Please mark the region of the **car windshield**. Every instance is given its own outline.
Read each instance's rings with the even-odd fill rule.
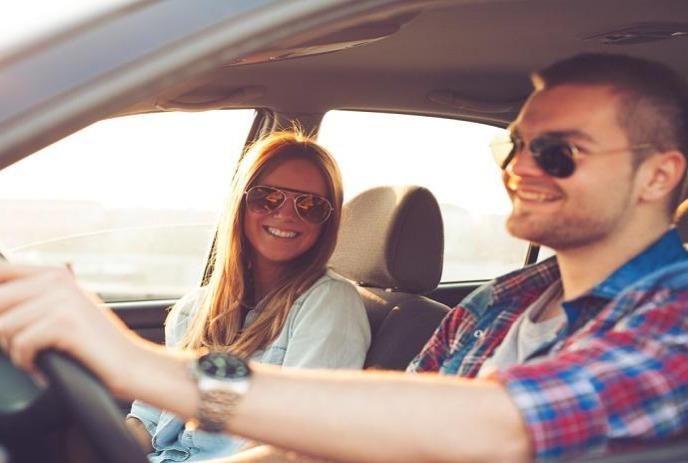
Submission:
[[[0,59],[17,50],[48,36],[63,30],[73,29],[76,25],[91,18],[125,5],[135,3],[135,0],[64,0],[57,2],[48,2],[41,0],[26,0],[21,2],[13,2],[4,6],[3,13],[0,17]]]

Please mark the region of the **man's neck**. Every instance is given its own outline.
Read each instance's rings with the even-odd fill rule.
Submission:
[[[564,294],[564,300],[571,300],[585,293],[600,283],[612,273],[644,250],[663,235],[668,229],[669,224],[652,227],[647,227],[643,230],[634,231],[628,230],[624,233],[610,235],[605,239],[580,247],[557,251],[557,259],[561,277]]]

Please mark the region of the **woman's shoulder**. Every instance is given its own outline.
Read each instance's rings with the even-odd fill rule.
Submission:
[[[207,291],[207,287],[199,287],[187,293],[174,304],[170,310],[165,322],[165,336],[167,345],[176,345],[186,331],[189,321],[197,310],[199,305]]]
[[[207,292],[207,288],[203,286],[194,289],[182,296],[171,308],[169,316],[176,315],[177,318],[188,318],[196,311],[202,299]]]
[[[327,269],[319,279],[315,281],[311,287],[301,296],[304,297],[311,293],[323,293],[331,291],[336,291],[353,295],[359,295],[353,283],[343,277],[330,269]]]
[[[341,347],[339,343],[346,344],[351,350],[350,354],[355,351],[354,345],[360,347],[360,358],[356,359],[354,363],[345,362],[346,365],[360,367],[370,342],[370,328],[364,304],[356,288],[350,281],[331,271],[327,271],[312,286],[291,308],[285,328],[289,340],[295,338],[299,333],[312,343],[315,338],[320,339],[323,345],[337,346],[336,351]],[[292,355],[294,351],[293,340],[292,342]]]
[[[315,309],[321,310],[328,308],[333,311],[341,311],[343,306],[348,311],[359,311],[363,310],[363,303],[354,285],[349,281],[343,277],[328,269],[315,283],[297,299],[292,307],[291,316],[294,317],[300,312],[308,312]]]

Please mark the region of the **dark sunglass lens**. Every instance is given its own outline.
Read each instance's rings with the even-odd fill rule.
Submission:
[[[531,149],[534,159],[541,168],[549,175],[560,178],[569,177],[573,172],[575,168],[575,164],[571,147],[562,140],[537,139],[531,142]]]
[[[296,199],[296,209],[300,217],[309,222],[317,224],[323,223],[329,217],[332,208],[329,202],[324,198],[313,195],[302,195]]]
[[[261,213],[268,213],[275,210],[281,206],[285,199],[284,193],[276,189],[264,187],[252,187],[247,194],[247,203],[248,207],[252,212]]]

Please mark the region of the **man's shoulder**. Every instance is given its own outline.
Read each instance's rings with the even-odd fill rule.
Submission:
[[[603,329],[614,326],[618,329],[629,329],[635,332],[654,329],[659,327],[658,333],[662,333],[670,326],[676,329],[688,315],[688,261],[681,261],[658,269],[627,287],[602,308],[601,312],[590,323],[587,330],[583,330],[583,335],[591,330]]]
[[[680,289],[688,289],[688,262],[688,258],[659,269],[649,275],[638,283],[641,285],[655,286],[660,283],[665,285],[669,285],[673,288]]]
[[[636,300],[648,298],[655,300],[659,298],[671,300],[680,299],[688,299],[688,260],[684,260],[671,264],[656,270],[628,287],[619,295],[618,299],[630,298]]]

